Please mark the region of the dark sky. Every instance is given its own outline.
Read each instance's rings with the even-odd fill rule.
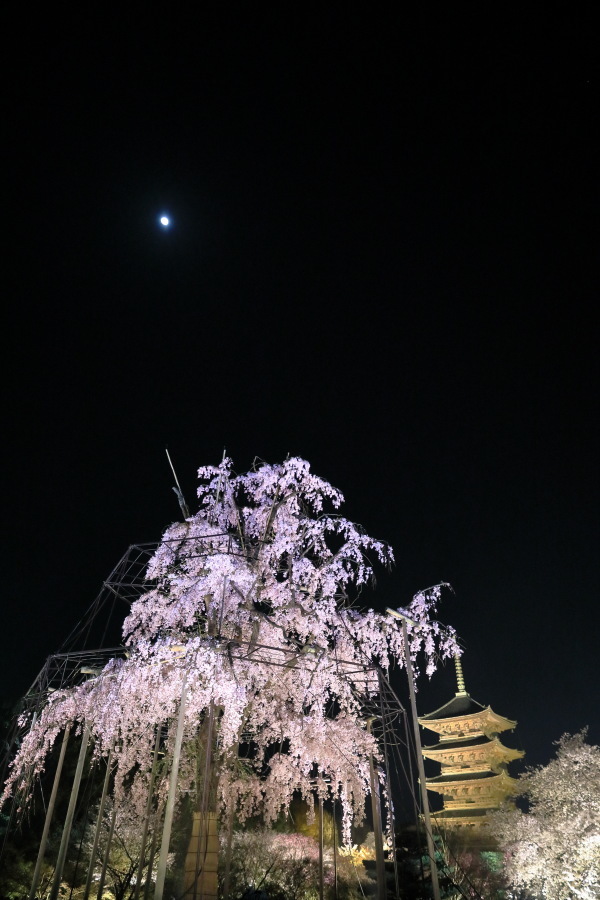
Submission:
[[[527,17],[501,8],[426,9],[326,6],[231,4],[193,18],[100,15],[16,21],[7,42],[14,57],[9,79],[3,291],[5,301],[3,623],[0,683],[9,699],[22,693],[97,595],[103,580],[131,542],[157,539],[179,513],[163,448],[168,445],[191,506],[199,465],[219,462],[224,446],[243,472],[257,455],[271,462],[299,454],[347,495],[345,514],[394,546],[398,564],[391,575],[381,574],[372,605],[404,605],[417,590],[443,580],[454,585],[439,613],[463,638],[467,687],[475,698],[520,722],[515,740],[532,764],[547,761],[560,734],[589,725],[591,740],[600,741],[598,681],[598,422],[594,391],[598,354],[593,301],[597,295],[598,59],[591,4]],[[456,690],[450,666],[421,689],[421,713],[437,707]],[[167,234],[156,223],[163,210],[174,218]]]

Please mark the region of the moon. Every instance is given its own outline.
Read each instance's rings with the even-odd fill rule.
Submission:
[[[160,223],[164,228],[168,227],[170,223],[170,219],[166,216],[164,215],[160,217]]]

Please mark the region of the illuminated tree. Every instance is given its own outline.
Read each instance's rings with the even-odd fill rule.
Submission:
[[[237,897],[243,897],[246,891],[264,892],[272,900],[316,900],[319,896],[319,845],[315,839],[304,834],[278,832],[270,829],[236,832],[233,843],[232,894]],[[357,848],[353,853],[347,847],[337,853],[335,871],[331,851],[325,853],[324,884],[328,896],[332,896],[334,880],[338,881],[336,896],[340,900],[363,900],[374,895],[375,883],[362,865],[364,857]]]
[[[269,829],[242,832],[237,832],[234,837],[233,850],[232,885],[234,897],[242,897],[246,891],[264,892],[268,897],[277,900],[314,900],[318,895],[319,871],[319,846],[315,840],[304,835],[279,833]]]
[[[143,819],[127,805],[114,806],[113,802],[109,801],[105,808],[101,823],[100,840],[96,850],[94,888],[99,879],[104,857],[104,849],[109,843],[109,850],[106,861],[106,887],[117,900],[133,896],[136,877],[140,861],[140,856],[143,850],[146,864],[150,862],[148,846],[142,848]],[[89,856],[94,852],[93,829],[91,826],[88,830],[88,839],[85,843],[84,850],[89,863]],[[156,860],[153,860],[153,877],[156,869]]]
[[[584,731],[573,736],[566,734],[557,743],[558,749],[555,757],[547,766],[534,769],[521,780],[524,794],[529,799],[530,811],[524,814],[517,809],[502,810],[491,817],[491,828],[505,854],[505,875],[516,890],[524,890],[545,900],[565,900],[569,898],[596,900],[600,897],[600,747],[586,743]]]
[[[342,493],[311,473],[306,461],[293,457],[278,465],[259,463],[248,473],[237,477],[228,458],[217,467],[200,468],[199,512],[168,528],[147,570],[148,589],[133,605],[123,627],[127,656],[111,660],[101,672],[79,686],[52,694],[19,750],[5,793],[26,788],[43,769],[45,758],[57,735],[68,723],[86,723],[94,740],[95,756],[113,753],[116,803],[126,795],[128,806],[142,817],[146,801],[154,737],[158,725],[165,727],[167,757],[174,746],[178,709],[184,709],[184,737],[178,787],[225,815],[243,820],[259,813],[268,826],[298,793],[313,805],[314,796],[340,800],[346,841],[353,817],[362,818],[365,796],[369,791],[369,758],[378,749],[364,722],[364,701],[378,693],[377,666],[386,671],[393,661],[404,666],[405,654],[401,631],[390,618],[355,606],[361,592],[373,579],[373,563],[391,564],[392,549],[335,512],[343,501]],[[458,651],[451,631],[441,632],[432,618],[440,588],[417,594],[410,605],[410,653],[415,665],[422,651],[430,674],[439,658]],[[167,795],[167,776],[159,777],[158,797]]]

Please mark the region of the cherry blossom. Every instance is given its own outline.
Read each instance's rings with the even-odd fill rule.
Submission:
[[[163,727],[167,756],[175,741],[175,721],[185,692],[185,729],[178,788],[199,798],[203,789],[197,759],[211,710],[216,737],[213,754],[218,802],[225,813],[234,811],[241,820],[260,813],[268,826],[299,792],[313,807],[314,797],[339,799],[343,808],[344,839],[349,842],[351,821],[362,817],[369,786],[369,758],[379,750],[365,723],[364,704],[378,693],[377,669],[406,664],[402,633],[394,619],[358,605],[361,595],[374,581],[374,564],[389,566],[394,561],[391,548],[336,512],[344,500],[340,491],[311,473],[307,461],[294,457],[275,465],[257,462],[249,473],[237,477],[228,458],[219,465],[200,468],[199,512],[167,529],[147,569],[147,591],[133,603],[122,628],[126,654],[110,661],[98,675],[74,687],[52,694],[19,749],[3,795],[28,792],[58,734],[70,723],[90,728],[96,757],[112,751],[116,772],[115,795],[143,810],[156,727]],[[439,659],[458,652],[453,630],[440,628],[433,618],[440,593],[440,586],[416,595],[409,608],[412,623],[408,625],[411,659],[431,673]],[[158,796],[166,795],[167,772],[158,781]]]
[[[595,900],[600,896],[600,747],[585,742],[585,731],[573,736],[566,734],[558,741],[556,757],[545,766],[536,767],[520,780],[524,794],[529,798],[530,808],[528,814],[513,808],[500,811],[491,817],[491,828],[505,854],[505,873],[512,886],[548,900],[564,900],[568,898]]]

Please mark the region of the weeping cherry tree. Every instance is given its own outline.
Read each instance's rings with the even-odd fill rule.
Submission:
[[[81,685],[49,695],[45,708],[22,742],[3,795],[26,791],[43,770],[46,758],[59,733],[69,725],[89,729],[96,757],[113,753],[115,800],[144,815],[156,729],[162,727],[167,759],[173,751],[177,721],[182,713],[183,730],[177,792],[195,796],[197,808],[214,809],[222,822],[260,815],[269,826],[298,794],[312,807],[315,799],[335,799],[342,805],[344,838],[349,842],[351,822],[362,819],[369,782],[369,758],[379,750],[365,723],[364,703],[378,694],[378,668],[386,672],[393,663],[404,667],[406,653],[431,675],[437,660],[458,652],[452,631],[440,629],[433,617],[440,589],[417,594],[410,605],[409,648],[403,646],[402,633],[394,620],[358,605],[362,591],[373,581],[373,564],[391,565],[392,549],[337,513],[344,499],[340,491],[312,473],[306,460],[290,458],[280,464],[256,463],[249,473],[235,476],[229,458],[217,466],[200,468],[199,512],[167,529],[146,571],[147,589],[132,605],[123,627],[125,653]],[[159,799],[167,796],[168,776],[165,770],[156,788]]]

